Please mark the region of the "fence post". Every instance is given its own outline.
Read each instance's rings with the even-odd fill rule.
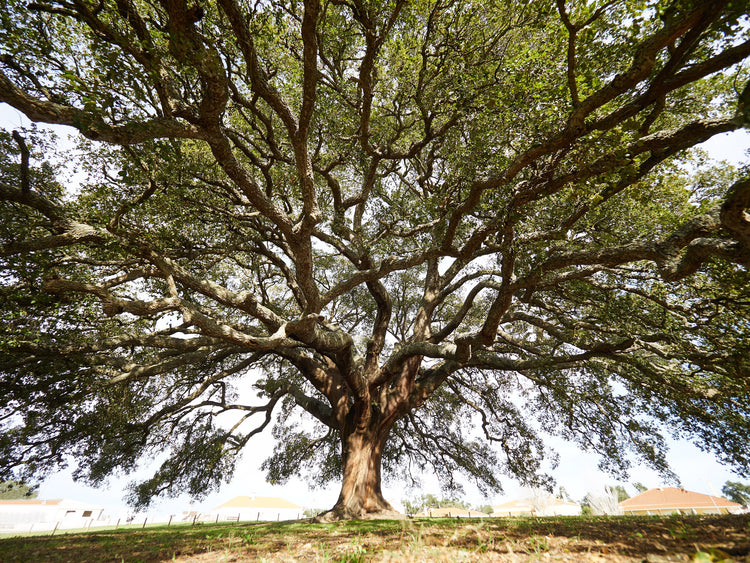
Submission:
[[[196,522],[198,516],[197,512],[194,516],[192,524],[194,526]]]
[[[170,517],[168,523],[168,527],[170,526],[174,515],[170,515]]]
[[[143,526],[142,525],[142,530],[145,529],[146,524],[147,520],[147,516],[146,518],[145,516]]]
[[[239,524],[241,513],[238,513],[237,522],[237,524]]]
[[[259,520],[260,514],[260,512],[257,513],[256,522],[260,521]]]
[[[56,522],[55,526],[51,534],[53,537],[60,523],[59,521],[57,522]]]
[[[117,530],[119,526],[121,519],[122,518],[118,518],[118,521],[117,521],[115,529]]]
[[[217,514],[215,522],[215,524],[218,524],[219,516],[219,514]]]

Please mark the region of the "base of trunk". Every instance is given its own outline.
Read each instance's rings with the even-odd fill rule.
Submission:
[[[370,512],[363,510],[365,509],[356,510],[335,506],[330,510],[320,514],[313,518],[313,522],[320,523],[325,523],[349,520],[372,520],[389,519],[398,520],[407,518],[405,515],[393,509],[382,509]]]

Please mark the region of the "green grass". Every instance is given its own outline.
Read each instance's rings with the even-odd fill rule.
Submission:
[[[621,553],[639,557],[664,548],[691,556],[700,548],[709,553],[712,548],[750,552],[750,539],[744,544],[732,538],[747,538],[750,515],[716,517],[583,517],[505,518],[476,520],[432,519],[352,521],[327,524],[315,524],[307,521],[262,523],[219,523],[156,525],[132,525],[116,529],[94,529],[77,533],[58,530],[54,536],[26,535],[0,538],[0,561],[10,563],[40,561],[63,562],[110,561],[118,563],[145,563],[203,557],[218,561],[290,561],[303,558],[308,561],[355,563],[411,557],[410,561],[480,561],[489,554],[522,553],[530,560],[570,551],[612,553]]]

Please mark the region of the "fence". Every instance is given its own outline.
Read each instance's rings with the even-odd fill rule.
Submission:
[[[109,517],[97,519],[92,517],[84,518],[67,518],[51,521],[17,522],[13,524],[4,523],[0,528],[0,535],[12,534],[43,534],[49,532],[51,536],[63,531],[87,531],[106,528],[114,529],[139,527],[143,530],[148,526],[190,525],[228,523],[282,521],[282,514],[278,512],[274,513],[275,518],[268,518],[272,515],[267,512],[255,512],[254,516],[247,513],[227,514],[215,514],[195,512],[189,512],[179,515],[144,515]],[[295,518],[289,518],[289,514],[284,514],[283,520],[300,519],[304,516],[299,512]]]

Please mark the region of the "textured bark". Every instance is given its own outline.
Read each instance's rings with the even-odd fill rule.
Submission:
[[[345,430],[342,434],[342,487],[337,501],[333,508],[317,517],[315,521],[324,522],[351,519],[397,518],[401,516],[383,496],[381,486],[381,469],[382,453],[391,425],[384,425],[377,419],[364,415],[359,418],[370,418],[369,426],[363,428],[358,425],[349,431]]]

